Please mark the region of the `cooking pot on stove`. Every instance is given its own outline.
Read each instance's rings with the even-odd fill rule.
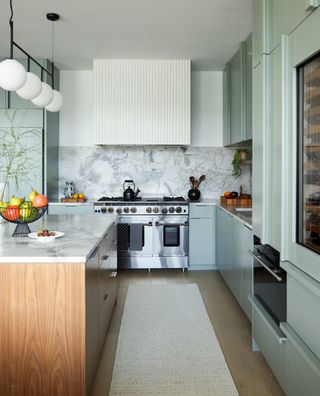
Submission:
[[[123,197],[124,201],[133,201],[138,195],[140,191],[138,187],[136,191],[135,188],[135,182],[134,184],[133,180],[125,180],[123,187],[124,192],[123,193]],[[132,187],[133,185],[133,189]]]

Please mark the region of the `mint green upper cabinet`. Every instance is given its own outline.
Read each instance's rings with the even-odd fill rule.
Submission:
[[[224,146],[237,144],[252,138],[252,36],[250,35],[246,42],[242,42],[238,51],[225,68],[224,73]]]
[[[226,146],[230,144],[231,143],[230,136],[230,122],[231,118],[230,109],[230,64],[228,63],[225,67],[223,73],[223,145]]]
[[[264,31],[265,21],[264,23],[265,13],[264,11],[265,7],[265,0],[253,0],[253,38],[252,36],[253,44],[253,66],[255,66],[261,61],[261,57],[264,52],[265,54]]]
[[[231,119],[230,128],[231,144],[233,144],[241,141],[242,136],[241,132],[242,122],[241,109],[242,111],[241,100],[242,93],[241,86],[241,52],[240,49],[232,59],[230,63],[230,103]]]
[[[264,124],[263,117],[264,119],[263,100],[263,66],[261,63],[255,67],[253,71],[253,168],[252,172],[253,202],[252,206],[253,212],[253,233],[263,240],[263,224],[264,202],[263,180],[264,178],[263,154]]]
[[[244,65],[243,77],[244,79],[244,101],[245,107],[243,110],[244,117],[243,132],[242,140],[247,140],[252,139],[252,69],[253,71],[252,62],[252,33],[243,45],[244,45],[243,49],[244,53],[243,54],[245,64]]]
[[[278,46],[267,58],[267,76],[268,82],[267,84],[269,91],[267,95],[268,105],[267,104],[269,114],[267,118],[269,122],[267,125],[266,139],[265,140],[268,148],[267,153],[268,157],[265,162],[266,188],[266,235],[265,242],[269,244],[281,252],[281,220],[282,176],[281,172],[282,166],[282,99],[281,50],[281,46]]]
[[[267,53],[270,53],[274,48],[280,44],[281,34],[285,33],[287,29],[287,18],[290,11],[286,9],[287,3],[288,0],[268,0],[267,7],[267,13],[266,17],[267,21]],[[300,4],[305,0],[299,0]],[[291,4],[292,0],[290,0]]]
[[[287,28],[286,32],[290,33],[291,32],[306,18],[312,13],[315,8],[309,8],[307,11],[307,5],[310,4],[310,5],[316,1],[308,0],[285,0],[286,5],[287,21]],[[276,1],[278,0],[273,0]]]

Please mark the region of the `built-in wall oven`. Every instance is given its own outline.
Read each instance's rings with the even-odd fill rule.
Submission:
[[[254,259],[253,261],[254,267],[254,296],[262,305],[272,318],[279,327],[280,322],[286,322],[287,316],[287,280],[286,271],[280,267],[280,253],[269,245],[265,245],[261,244],[260,239],[254,236],[254,247],[253,252],[250,252]]]

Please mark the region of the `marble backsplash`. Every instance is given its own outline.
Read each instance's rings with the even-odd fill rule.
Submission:
[[[186,195],[189,189],[189,175],[198,178],[203,174],[207,175],[205,180],[200,187],[203,198],[217,198],[225,191],[239,191],[239,186],[243,184],[244,192],[251,192],[251,183],[250,166],[244,164],[240,178],[236,179],[231,174],[231,163],[235,150],[218,147],[214,148],[184,147],[143,147],[139,146],[121,147],[100,146],[80,147],[73,147],[61,146],[60,150],[59,175],[59,191],[62,196],[66,181],[73,181],[77,190],[85,192],[89,199],[96,199],[102,196],[120,196],[123,191],[122,186],[125,179],[133,179],[143,194]]]

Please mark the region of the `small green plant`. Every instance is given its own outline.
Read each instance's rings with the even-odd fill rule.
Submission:
[[[241,174],[241,162],[246,155],[247,155],[248,151],[247,149],[237,149],[234,155],[234,157],[232,163],[232,167],[233,167],[232,171],[232,175],[236,178],[238,178]]]

